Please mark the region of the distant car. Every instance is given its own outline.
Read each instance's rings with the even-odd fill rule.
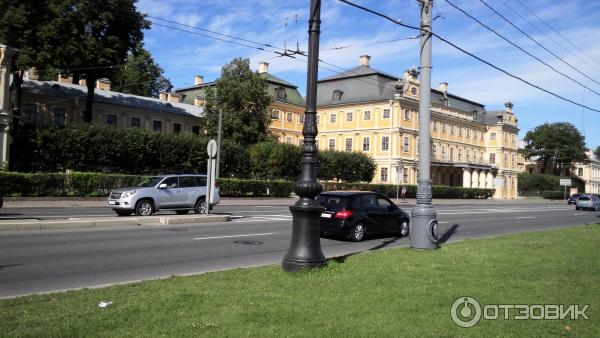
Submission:
[[[399,208],[390,200],[381,194],[370,192],[356,192],[341,191],[337,192],[328,192],[320,194],[316,199],[319,204],[325,208],[321,215],[320,222],[320,228],[321,234],[340,234],[352,241],[362,241],[367,234],[384,233],[394,233],[400,236],[407,236],[409,232],[410,217],[409,214]]]
[[[151,177],[139,186],[112,190],[108,198],[107,205],[111,208],[120,216],[126,216],[134,213],[139,216],[149,216],[159,210],[175,210],[177,214],[185,214],[192,210],[198,213],[206,213],[207,209],[219,203],[220,199],[219,190],[217,185],[213,194],[209,206],[206,202],[207,185],[207,179],[205,175],[167,175]]]
[[[569,205],[574,204],[576,204],[577,199],[578,199],[580,195],[581,197],[581,194],[572,194],[567,200],[567,202]]]
[[[576,210],[584,209],[587,210],[593,210],[597,211],[600,210],[600,200],[597,196],[591,195],[582,195],[577,199],[576,206]]]

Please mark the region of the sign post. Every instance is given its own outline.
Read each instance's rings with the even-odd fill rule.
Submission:
[[[207,149],[208,158],[207,165],[207,182],[206,205],[206,214],[209,214],[211,200],[213,199],[213,195],[215,187],[216,173],[216,163],[217,147],[218,149],[217,143],[213,138],[208,142]]]
[[[570,178],[561,178],[560,181],[560,185],[563,186],[564,186],[564,197],[565,201],[567,197],[566,194],[567,196],[566,191],[568,186],[569,188],[572,184],[572,182]]]

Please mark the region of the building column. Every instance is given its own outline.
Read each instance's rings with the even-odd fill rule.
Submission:
[[[493,183],[494,177],[491,171],[488,171],[487,175],[486,188],[489,189],[493,189]]]
[[[466,188],[470,188],[471,186],[471,173],[470,169],[463,168],[463,187]]]
[[[486,182],[487,176],[485,171],[483,170],[481,170],[479,176],[479,188],[482,189],[486,187]]]
[[[474,188],[478,188],[479,184],[479,170],[474,169],[472,173],[472,182],[471,187]]]

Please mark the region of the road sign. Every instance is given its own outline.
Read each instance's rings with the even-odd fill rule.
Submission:
[[[571,186],[572,184],[572,180],[570,179],[560,179],[560,186]]]
[[[210,158],[212,158],[216,155],[217,151],[217,142],[213,139],[212,139],[208,142],[207,149],[207,153]]]

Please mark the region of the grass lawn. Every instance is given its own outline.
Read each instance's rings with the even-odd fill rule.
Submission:
[[[35,336],[39,337],[64,336],[94,337],[137,336],[151,337],[172,336],[252,336],[259,337],[282,336],[314,337],[369,336],[377,337],[400,336],[429,337],[449,336],[498,337],[547,337],[551,336],[600,337],[600,225],[587,225],[573,228],[466,241],[445,245],[437,251],[417,251],[405,248],[353,255],[342,261],[331,262],[326,268],[294,274],[283,273],[279,266],[241,269],[96,289],[26,297],[0,301],[0,337]],[[450,306],[459,296],[471,296],[483,304],[590,304],[587,314],[590,320],[482,320],[473,328],[459,328],[450,318]],[[114,301],[109,308],[98,308],[99,301]]]

